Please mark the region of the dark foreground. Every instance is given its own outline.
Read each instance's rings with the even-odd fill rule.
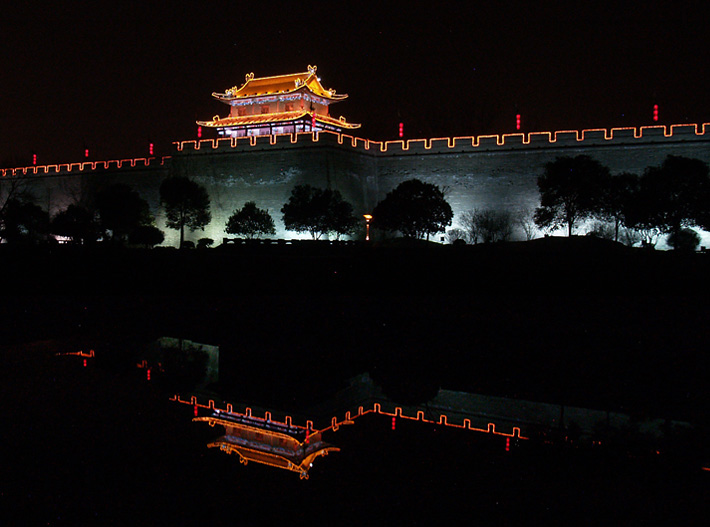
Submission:
[[[328,397],[351,376],[366,370],[393,400],[424,401],[440,387],[573,405],[691,422],[701,438],[707,438],[710,395],[707,388],[710,304],[706,285],[710,267],[707,255],[648,254],[586,240],[540,240],[535,244],[437,250],[403,248],[259,247],[186,252],[164,251],[1,251],[0,270],[5,280],[0,314],[2,403],[0,411],[0,524],[9,525],[237,524],[243,521],[392,524],[439,524],[465,517],[474,524],[704,524],[710,487],[706,447],[664,448],[659,455],[644,448],[577,448],[564,443],[524,442],[505,453],[504,439],[401,422],[393,433],[388,419],[367,417],[327,438],[343,450],[318,461],[307,482],[290,473],[249,465],[203,446],[219,431],[191,423],[191,408],[167,402],[167,385],[147,381],[134,367],[150,340],[168,334],[220,346],[220,382],[210,388],[225,398],[296,410]],[[52,356],[57,342],[67,351],[96,348],[98,358],[85,369],[78,358]],[[54,344],[26,345],[47,339]]]
[[[52,357],[30,350],[23,361],[14,362],[3,377],[1,414],[3,425],[0,494],[3,525],[226,525],[254,522],[322,523],[431,525],[449,522],[498,525],[539,523],[559,525],[664,524],[702,525],[707,512],[710,475],[681,455],[629,455],[619,450],[577,448],[533,442],[512,443],[508,453],[503,438],[399,421],[393,432],[389,418],[367,417],[326,437],[343,450],[318,460],[306,482],[295,474],[258,465],[241,466],[237,458],[204,447],[219,431],[191,422],[191,408],[167,402],[163,394],[137,374],[119,376],[91,366],[84,368],[77,357]]]

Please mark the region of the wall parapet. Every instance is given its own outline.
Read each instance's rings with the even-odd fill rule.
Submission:
[[[191,152],[206,153],[249,152],[299,148],[306,146],[331,146],[349,148],[360,153],[378,157],[435,154],[488,152],[534,149],[595,146],[622,146],[680,142],[710,142],[710,123],[696,124],[680,124],[574,130],[542,131],[522,133],[407,139],[400,139],[392,141],[377,141],[328,131],[232,138],[222,138],[179,141],[173,143],[177,155]],[[16,177],[67,174],[130,168],[145,168],[165,165],[172,156],[123,159],[42,165],[0,169],[0,177]]]
[[[120,170],[128,167],[133,168],[147,168],[165,165],[172,156],[164,156],[160,157],[136,158],[95,161],[88,161],[77,163],[67,163],[43,165],[35,165],[23,167],[0,169],[0,177],[19,177],[49,175],[63,175],[75,173],[91,172],[95,172],[103,170]]]
[[[575,147],[610,145],[638,145],[658,142],[697,141],[710,141],[710,123],[696,124],[683,124],[548,131],[520,133],[407,139],[387,141],[378,141],[327,131],[225,139],[212,139],[174,142],[177,152],[196,151],[250,151],[320,144],[341,146],[372,155],[385,157],[398,155],[441,154],[454,152],[501,151],[523,149]]]

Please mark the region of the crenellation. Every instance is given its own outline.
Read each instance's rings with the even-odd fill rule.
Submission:
[[[571,143],[582,141],[581,135],[580,131],[555,131],[553,137],[555,138],[550,142],[555,143]]]
[[[612,137],[608,129],[592,129],[588,130],[582,130],[582,138],[577,140],[585,142],[588,144],[601,144],[608,141],[612,139]]]
[[[515,134],[507,134],[503,135],[503,145],[507,147],[519,147],[530,143],[525,141],[525,134],[519,133]]]
[[[678,136],[703,135],[698,129],[698,125],[694,124],[676,124],[670,126],[670,136],[677,137]]]
[[[485,135],[483,136],[477,136],[476,141],[474,145],[476,148],[483,149],[491,149],[496,148],[499,144],[499,135]]]
[[[457,137],[453,138],[453,148],[472,148],[476,145],[474,136],[465,136],[463,137]]]
[[[170,167],[180,165],[208,190],[213,204],[213,221],[204,232],[198,231],[190,236],[223,239],[226,219],[234,208],[251,199],[270,211],[277,223],[277,238],[290,238],[294,235],[284,230],[279,213],[294,185],[305,183],[337,189],[354,205],[356,214],[371,212],[377,202],[402,181],[415,177],[450,189],[447,195],[457,218],[465,211],[474,208],[501,208],[512,211],[535,208],[538,199],[536,181],[547,163],[560,156],[587,154],[609,167],[614,175],[623,172],[642,173],[646,167],[658,165],[670,154],[698,158],[710,164],[710,138],[705,125],[647,126],[575,131],[541,132],[389,141],[381,142],[353,136],[328,132],[303,132],[270,136],[230,137],[175,142],[173,156],[97,161],[0,169],[2,177],[53,176],[32,178],[32,191],[43,204],[51,200],[50,212],[54,214],[69,202],[111,183],[122,181],[136,188],[147,199],[161,229],[165,230],[167,244],[175,244],[175,232],[167,229],[159,201],[159,183],[171,173]]]
[[[429,147],[426,140],[422,139],[416,139],[414,140],[410,140],[406,141],[406,147],[402,149],[411,153],[424,153]]]
[[[641,137],[636,128],[613,128],[611,131],[611,140],[628,141],[633,141]]]
[[[666,127],[662,125],[652,126],[641,127],[641,139],[661,140],[665,139],[670,136],[666,131]]]
[[[544,147],[549,145],[554,142],[552,132],[533,132],[528,135],[528,145],[532,147]]]
[[[428,149],[432,150],[436,152],[444,152],[453,148],[453,142],[452,138],[431,138],[428,142]]]

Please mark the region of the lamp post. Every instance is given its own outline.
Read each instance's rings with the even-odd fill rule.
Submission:
[[[363,217],[365,218],[366,222],[366,241],[370,241],[370,222],[373,216],[369,214],[364,214]]]

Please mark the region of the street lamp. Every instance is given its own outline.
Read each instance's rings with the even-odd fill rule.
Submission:
[[[370,222],[373,217],[372,215],[368,214],[364,214],[363,217],[365,218],[366,222],[366,241],[370,241]]]

